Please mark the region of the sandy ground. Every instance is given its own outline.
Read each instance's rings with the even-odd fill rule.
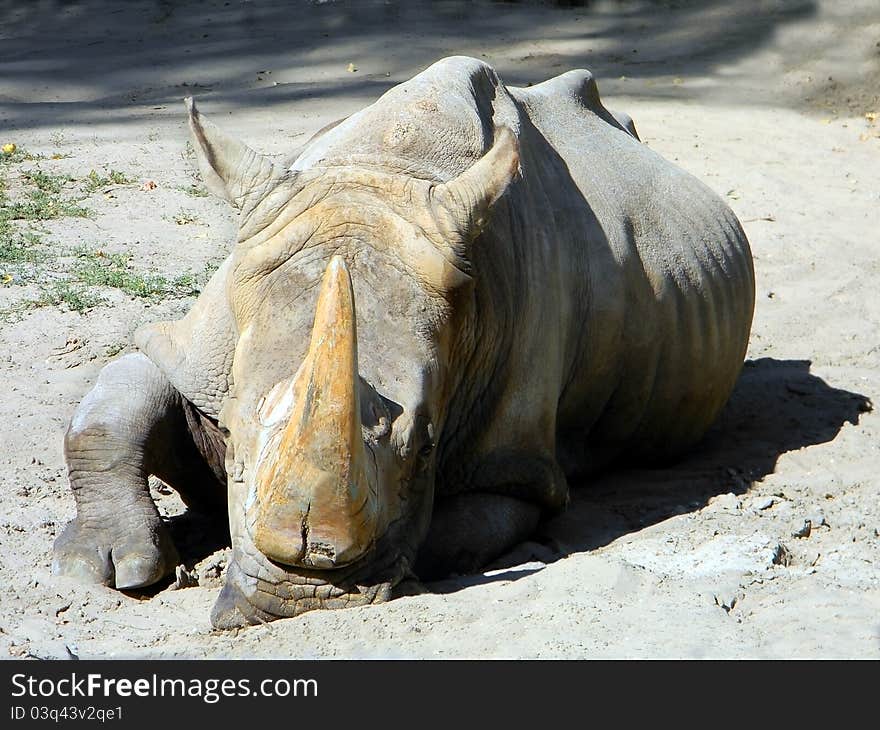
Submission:
[[[593,69],[607,104],[631,113],[646,144],[695,174],[726,198],[743,222],[755,254],[758,299],[748,361],[730,404],[699,450],[672,469],[646,471],[620,469],[575,490],[572,508],[494,570],[432,585],[432,593],[365,608],[311,614],[233,633],[212,632],[208,618],[226,556],[200,524],[191,525],[186,557],[201,579],[199,586],[132,596],[57,579],[49,571],[52,540],[74,512],[62,456],[62,436],[74,408],[111,357],[129,350],[132,331],[141,324],[178,315],[191,306],[191,295],[150,301],[107,287],[94,289],[106,302],[81,313],[58,306],[20,306],[47,282],[0,284],[0,308],[18,313],[0,322],[0,378],[4,384],[0,442],[0,656],[58,657],[880,657],[879,420],[868,400],[880,393],[880,312],[877,216],[880,211],[880,121],[870,115],[880,110],[880,11],[872,0],[845,3],[800,1],[532,3],[82,2],[0,3],[0,143],[11,142],[47,158],[5,166],[11,186],[25,168],[82,178],[119,169],[135,183],[103,186],[82,200],[94,216],[45,221],[42,234],[59,256],[79,246],[128,257],[131,270],[175,277],[214,266],[231,245],[235,221],[225,204],[180,190],[196,181],[186,145],[182,96],[196,94],[205,113],[265,153],[287,155],[318,127],[355,110],[444,55],[466,54],[487,59],[510,84],[525,85],[578,66]],[[156,498],[169,516],[181,506],[156,483]]]

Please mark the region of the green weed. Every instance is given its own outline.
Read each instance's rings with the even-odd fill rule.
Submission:
[[[90,194],[111,185],[122,185],[134,183],[135,180],[126,176],[123,172],[112,170],[105,176],[99,175],[95,170],[91,170],[83,182],[83,190],[86,194]]]
[[[62,306],[71,311],[82,312],[103,303],[106,299],[92,292],[88,291],[86,287],[70,281],[58,281],[43,289],[39,298],[30,302],[33,307]]]
[[[177,186],[176,189],[193,197],[202,198],[210,196],[208,190],[202,186],[196,184],[192,184],[187,186]]]
[[[22,178],[43,192],[55,194],[60,193],[63,188],[64,184],[73,180],[70,176],[59,174],[52,174],[46,173],[38,169],[23,171]]]
[[[143,274],[130,269],[130,256],[125,254],[108,254],[98,251],[79,255],[79,260],[73,272],[77,281],[87,286],[101,286],[118,289],[129,295],[141,298],[156,298],[186,296],[197,294],[198,288],[195,279],[190,273],[171,279],[158,274]]]
[[[178,225],[187,225],[199,222],[199,218],[195,214],[190,211],[183,210],[171,217],[166,216],[162,217],[167,221],[176,223]]]
[[[124,342],[118,342],[107,345],[104,351],[104,356],[108,358],[114,357],[120,353],[128,347],[128,343]]]
[[[0,221],[19,220],[27,220],[32,221],[53,219],[63,217],[91,217],[91,211],[79,205],[77,201],[62,198],[53,193],[38,188],[27,191],[25,199],[13,202],[5,201],[0,204]]]
[[[0,163],[15,164],[27,161],[35,161],[45,159],[45,156],[41,154],[32,153],[21,147],[17,147],[11,152],[4,152],[0,151]]]

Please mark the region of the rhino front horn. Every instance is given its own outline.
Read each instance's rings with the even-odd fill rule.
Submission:
[[[249,515],[256,547],[267,556],[282,563],[322,569],[338,567],[354,561],[371,547],[377,530],[378,503],[367,476],[365,448],[361,432],[356,324],[353,289],[346,265],[342,257],[334,256],[325,272],[318,299],[309,350],[298,372],[286,386],[274,390],[264,408],[290,407],[289,416],[282,423],[280,437],[269,442],[274,445],[259,458],[255,475],[257,494]]]

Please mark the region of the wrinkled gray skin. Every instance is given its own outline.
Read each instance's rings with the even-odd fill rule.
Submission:
[[[207,184],[240,208],[240,236],[235,248],[183,321],[149,326],[135,336],[141,351],[110,363],[74,415],[64,444],[78,514],[55,543],[55,571],[121,588],[148,586],[172,571],[178,558],[147,491],[146,477],[153,473],[175,487],[194,508],[222,510],[227,501],[234,556],[211,620],[223,628],[323,609],[386,600],[401,580],[473,570],[527,537],[540,518],[566,506],[569,484],[616,458],[669,460],[697,442],[730,394],[744,359],[754,303],[753,269],[746,237],[733,214],[715,193],[638,142],[631,120],[604,109],[589,71],[573,71],[528,89],[504,88],[492,68],[472,58],[445,59],[353,116],[315,136],[286,171],[230,141],[244,183],[212,163],[210,141],[196,139]],[[371,477],[384,509],[380,533],[359,560],[327,570],[282,564],[257,551],[243,515],[256,455],[250,445],[262,427],[257,409],[274,385],[292,377],[307,351],[320,278],[334,253],[343,257],[353,283],[357,313],[363,439],[373,457]],[[480,170],[458,196],[440,196],[443,186],[472,170]]]

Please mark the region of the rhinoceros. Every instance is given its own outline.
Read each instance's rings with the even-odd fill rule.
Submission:
[[[710,189],[639,142],[632,119],[604,108],[591,72],[576,69],[529,88],[505,87],[489,64],[457,56],[438,62],[357,113],[320,131],[285,166],[221,132],[187,99],[191,135],[205,184],[238,210],[238,241],[185,317],[140,328],[134,336],[139,350],[108,364],[71,419],[64,447],[78,514],[54,543],[54,571],[125,590],[153,584],[174,570],[179,558],[149,494],[148,476],[155,475],[176,489],[191,508],[220,510],[229,523],[233,555],[211,621],[221,628],[388,600],[400,584],[475,570],[530,536],[541,519],[566,507],[570,488],[619,457],[659,462],[671,460],[699,441],[728,399],[745,357],[754,304],[754,272],[747,239],[733,212]]]

